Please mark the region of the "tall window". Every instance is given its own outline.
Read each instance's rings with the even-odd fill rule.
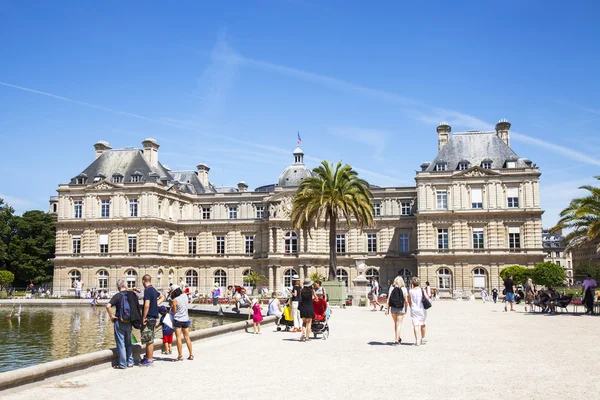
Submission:
[[[473,228],[472,232],[473,240],[473,248],[476,249],[483,249],[484,247],[484,232],[483,228]]]
[[[222,255],[225,254],[225,237],[223,236],[217,236],[216,239],[216,250],[218,255]]]
[[[518,227],[509,227],[509,248],[513,249],[517,249],[521,247],[520,242],[520,228]]]
[[[132,234],[128,235],[128,251],[129,253],[133,253],[137,252],[137,237],[135,234]]]
[[[447,191],[437,191],[436,194],[436,199],[437,209],[446,209],[448,208],[447,197]]]
[[[97,272],[98,284],[98,289],[108,289],[108,281],[109,273],[105,270],[101,270]]]
[[[214,283],[216,283],[218,287],[226,287],[227,285],[227,275],[225,271],[221,269],[216,269],[213,276]]]
[[[265,215],[264,216],[265,212],[264,206],[260,205],[261,206],[256,206],[256,218],[259,219],[264,219]]]
[[[108,253],[109,251],[109,235],[107,234],[100,234],[99,237],[99,249],[100,253]]]
[[[252,235],[250,235],[245,237],[245,252],[248,256],[249,255],[254,253],[254,236]]]
[[[125,276],[126,284],[128,289],[132,289],[136,287],[137,279],[137,274],[135,270],[134,270],[129,269],[126,273],[126,278]]]
[[[287,269],[284,273],[283,277],[284,279],[284,287],[291,287],[292,285],[292,278],[294,275],[298,275],[296,271],[293,269]]]
[[[518,188],[508,188],[507,191],[507,203],[508,208],[518,208],[519,206]]]
[[[74,218],[82,218],[82,200],[76,200],[72,203],[74,204],[73,215]]]
[[[130,217],[137,217],[138,215],[138,199],[130,199],[129,202],[129,208],[130,214],[129,212]]]
[[[402,277],[406,285],[409,285],[409,282],[412,277],[412,271],[409,269],[404,268],[399,271],[398,275]]]
[[[367,251],[370,253],[376,253],[377,251],[377,235],[375,234],[367,234]]]
[[[439,227],[437,236],[438,240],[438,249],[448,249],[449,242],[449,238],[448,229],[446,228],[440,228]]]
[[[195,237],[188,237],[188,254],[192,255],[196,255],[197,251],[197,238]]]
[[[399,251],[402,253],[408,253],[409,251],[409,234],[407,233],[400,233],[399,236]]]
[[[158,202],[158,217],[161,218],[162,218],[162,200],[159,199]]]
[[[381,216],[381,204],[379,203],[375,203],[374,206],[374,212],[375,216]]]
[[[441,268],[438,272],[438,288],[441,289],[451,289],[451,284],[452,276],[451,271],[447,268]]]
[[[345,234],[337,234],[336,237],[336,253],[341,254],[345,254],[346,252],[346,238]]]
[[[163,236],[163,234],[158,234],[157,243],[157,252],[160,253],[162,252]]]
[[[237,207],[235,206],[230,206],[229,209],[229,219],[237,219]]]
[[[284,238],[284,250],[286,254],[297,253],[298,251],[298,242],[297,235],[296,233],[292,231],[287,233]]]
[[[401,215],[411,215],[411,203],[408,201],[402,201],[401,204]]]
[[[69,273],[69,277],[71,282],[71,287],[76,280],[81,280],[81,273],[77,270],[73,270]]]
[[[77,235],[78,236],[72,236],[72,249],[74,254],[80,254],[81,252],[81,236]]]
[[[481,209],[483,208],[482,197],[482,189],[480,188],[471,188],[471,192],[472,206],[473,209]]]
[[[336,278],[343,281],[347,289],[349,282],[349,278],[348,273],[345,269],[339,268],[338,268],[336,272]]]
[[[110,200],[106,199],[102,199],[104,200],[101,200],[101,217],[104,218],[109,218],[110,214]]]
[[[197,287],[198,285],[198,273],[194,270],[188,270],[186,273],[185,277],[185,281],[188,286],[193,287]]]
[[[202,218],[203,220],[207,220],[211,219],[211,208],[209,207],[202,207]]]
[[[367,279],[376,278],[379,280],[379,272],[378,270],[374,268],[371,268],[365,271],[365,276]]]
[[[482,268],[475,268],[473,272],[473,287],[476,288],[485,288],[486,286],[486,274],[484,269]]]

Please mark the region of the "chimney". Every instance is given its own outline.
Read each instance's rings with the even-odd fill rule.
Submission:
[[[96,159],[100,157],[103,153],[104,151],[113,149],[109,146],[109,143],[105,141],[99,141],[94,145],[95,151],[95,157]]]
[[[148,138],[142,142],[144,156],[152,168],[158,168],[158,153],[159,145],[155,139],[151,138]]]
[[[505,119],[501,119],[496,125],[495,129],[496,129],[497,134],[502,141],[508,146],[510,147],[510,130],[511,124]]]
[[[239,192],[247,192],[248,190],[248,185],[243,181],[242,181],[238,183],[237,187]]]
[[[448,143],[450,135],[451,129],[447,122],[441,122],[436,129],[438,134],[438,151],[439,151]]]
[[[201,183],[204,187],[206,189],[210,188],[209,187],[209,173],[210,169],[206,164],[202,163],[201,163],[197,165],[198,177]]]

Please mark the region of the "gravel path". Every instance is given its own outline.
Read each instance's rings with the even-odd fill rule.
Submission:
[[[312,340],[306,344],[298,341],[299,334],[275,332],[273,325],[266,326],[262,335],[235,333],[194,343],[195,360],[180,362],[157,361],[153,367],[136,367],[125,371],[114,370],[109,367],[57,379],[20,390],[14,389],[0,394],[1,398],[20,399],[45,398],[60,400],[113,398],[120,399],[138,397],[177,398],[176,392],[187,398],[222,399],[226,398],[261,399],[387,399],[399,397],[423,399],[490,399],[505,398],[532,399],[549,398],[572,399],[592,396],[585,389],[598,391],[599,387],[593,361],[600,357],[598,342],[600,318],[590,316],[526,314],[520,306],[517,312],[505,313],[501,304],[440,301],[429,312],[427,345],[417,347],[408,345],[414,343],[410,318],[405,318],[402,336],[407,345],[393,346],[389,344],[393,337],[391,317],[363,308],[334,309],[330,323],[331,334],[328,340]]]

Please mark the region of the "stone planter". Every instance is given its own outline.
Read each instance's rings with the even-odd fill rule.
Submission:
[[[347,296],[345,283],[343,281],[339,281],[326,281],[322,283],[322,287],[325,289],[329,299],[328,302],[331,306],[336,305],[341,307],[345,307],[346,301]]]

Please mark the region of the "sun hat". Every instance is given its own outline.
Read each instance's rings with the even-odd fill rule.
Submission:
[[[308,278],[304,280],[303,285],[305,287],[309,287],[313,285],[313,281],[309,278]]]
[[[292,276],[292,279],[295,280],[299,280],[300,278],[300,276],[296,274]]]
[[[215,281],[214,286],[214,287],[218,287],[218,285]]]
[[[164,306],[159,306],[158,309],[159,313],[161,313],[162,314],[167,312],[167,308]]]
[[[175,284],[171,286],[171,291],[173,291],[177,289],[180,289],[180,286],[176,284]]]

